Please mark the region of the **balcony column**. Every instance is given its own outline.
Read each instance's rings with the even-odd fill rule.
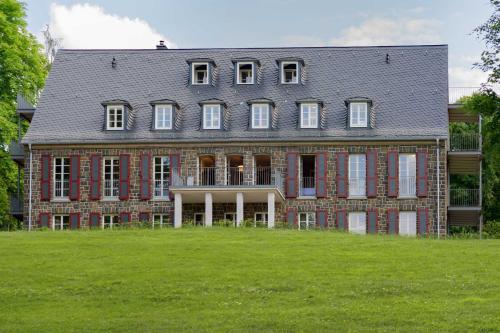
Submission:
[[[179,229],[182,225],[182,195],[179,193],[175,193],[174,200],[174,227]]]
[[[267,204],[268,206],[268,227],[269,229],[274,228],[275,220],[275,194],[274,192],[270,192],[269,191],[267,200],[268,200]]]
[[[243,220],[244,215],[243,212],[244,203],[243,194],[242,192],[238,192],[237,194],[236,192],[236,225],[239,227],[241,224]]]
[[[212,220],[213,202],[212,193],[207,192],[206,194],[205,192],[205,226],[210,227],[212,226]]]

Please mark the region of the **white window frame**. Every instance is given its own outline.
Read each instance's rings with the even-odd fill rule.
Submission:
[[[172,129],[173,117],[173,105],[171,104],[157,104],[159,105],[155,105],[155,129],[160,130],[168,130]],[[160,116],[160,111],[162,111],[162,117],[158,117]],[[160,123],[164,124],[162,125],[164,126],[160,126]]]
[[[103,158],[102,163],[102,175],[103,183],[102,181],[103,199],[114,200],[118,199],[119,195],[119,188],[120,166],[120,162],[118,157],[107,156]],[[111,167],[110,180],[109,178],[110,186],[108,187],[106,185],[106,162],[111,160],[110,167]],[[113,171],[116,165],[118,165],[118,171],[115,179],[114,171]],[[108,189],[109,187],[111,195],[106,195]],[[113,195],[114,192],[117,195]]]
[[[171,173],[170,166],[170,161],[169,156],[153,156],[153,185],[154,183],[153,192],[153,199],[169,200],[169,193],[170,171]],[[157,159],[160,159],[160,175],[159,180],[157,177]],[[157,182],[159,182],[160,188],[160,195],[157,194]],[[168,171],[165,171],[165,160],[169,161],[168,162]]]
[[[116,224],[120,225],[119,219],[119,215],[115,214],[103,214],[102,217],[101,225],[102,229],[113,229],[113,226]],[[111,218],[109,222],[105,224],[105,221],[107,217]]]
[[[298,215],[298,226],[299,230],[304,230],[315,229],[316,223],[316,213],[314,212],[300,212]],[[300,227],[303,223],[305,224],[305,228]]]
[[[221,129],[222,117],[221,105],[219,104],[204,104],[203,107],[203,129]],[[217,114],[218,119],[218,123],[216,127],[215,123],[213,114]],[[211,111],[211,116],[209,120],[208,118],[207,120],[208,111]],[[210,123],[209,122],[210,119]]]
[[[398,163],[398,181],[399,187],[398,189],[399,197],[406,198],[411,198],[416,197],[416,154],[414,153],[408,154],[399,154]],[[404,163],[405,168],[401,167]],[[412,166],[410,162],[413,162],[413,168]],[[406,159],[405,163],[402,161]]]
[[[54,165],[53,172],[53,198],[56,200],[62,200],[69,199],[69,185],[70,181],[69,181],[71,169],[70,171],[70,158],[66,157],[54,157],[53,161]],[[57,170],[58,161],[60,161],[61,172],[59,173],[56,172]],[[67,169],[67,172],[64,170]],[[64,177],[67,176],[67,179]],[[60,184],[60,186],[57,185]]]
[[[255,129],[267,129],[269,128],[270,118],[270,105],[267,103],[255,103],[251,105],[252,113],[251,111],[252,117],[252,128]],[[260,115],[260,118],[256,119],[256,114]],[[257,110],[258,108],[258,112],[256,112]]]
[[[152,227],[154,230],[156,225],[157,226],[160,228],[163,228],[165,224],[166,227],[172,226],[172,221],[170,221],[171,218],[169,214],[165,214],[160,213],[156,214],[153,214]],[[164,221],[169,221],[168,223]],[[158,217],[158,222],[156,222],[157,220]]]
[[[318,103],[301,103],[300,106],[300,120],[301,128],[318,128],[319,120],[319,107]],[[308,109],[308,116],[306,119],[304,116],[305,108],[307,107]],[[315,107],[315,118],[311,116],[313,107]]]
[[[366,102],[352,102],[350,103],[349,104],[349,111],[350,127],[357,128],[364,128],[368,127],[368,103]],[[362,112],[364,112],[364,121],[361,121],[361,117],[360,117]],[[357,113],[357,118],[353,117],[353,113]],[[364,110],[361,110],[358,108],[362,106],[364,106]],[[355,118],[358,121],[354,122]],[[354,110],[354,108],[355,107],[358,109]]]
[[[193,218],[193,226],[196,226],[196,217],[198,216],[202,216],[202,224],[204,227],[206,222],[205,219],[205,213],[194,213]]]
[[[400,211],[399,214],[399,235],[408,236],[416,236],[417,232],[417,221],[416,212],[414,211]]]
[[[281,62],[281,68],[280,66],[281,72],[281,84],[298,84],[299,82],[299,63],[296,61],[285,61]],[[285,81],[285,71],[284,67],[287,65],[291,65],[289,64],[295,64],[296,68],[296,76],[294,81],[288,82]]]
[[[254,215],[254,226],[257,226],[257,222],[262,223],[266,226],[268,225],[268,219],[269,221],[268,213],[266,212],[255,212]],[[262,219],[259,221],[257,221],[257,216],[259,215],[264,219]]]
[[[250,85],[254,84],[255,80],[255,63],[253,62],[237,62],[236,67],[237,71],[236,76],[237,74],[237,84],[244,85]],[[241,81],[240,72],[240,67],[244,65],[251,65],[252,67],[252,71],[251,82],[243,82]]]
[[[366,234],[366,212],[349,212],[348,219],[349,228],[349,232],[357,234]],[[364,225],[362,224],[364,221]]]
[[[210,70],[209,69],[210,64],[207,62],[193,62],[191,65],[191,73],[192,73],[191,77],[191,81],[192,85],[208,85],[210,80],[209,79]],[[195,66],[199,66],[200,65],[206,65],[206,82],[200,83],[197,82],[196,77]]]
[[[348,171],[349,191],[349,198],[366,198],[366,154],[350,154],[349,157]],[[357,180],[359,182],[356,188],[355,184]],[[353,168],[354,164],[357,168]],[[359,193],[356,189],[360,190]]]
[[[70,222],[69,215],[65,214],[57,214],[52,217],[52,229],[55,230],[69,230],[70,228]],[[67,223],[65,225],[64,220],[65,219],[67,219]]]
[[[124,106],[122,105],[107,105],[106,108],[106,129],[109,130],[122,130],[124,129],[125,117]],[[118,122],[117,118],[119,110],[121,113],[121,126],[117,126]],[[113,112],[114,119],[111,122],[111,112]]]

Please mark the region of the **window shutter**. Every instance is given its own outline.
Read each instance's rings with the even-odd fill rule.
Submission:
[[[323,198],[327,196],[327,152],[318,152],[316,155],[316,197]]]
[[[40,199],[43,201],[48,201],[50,200],[51,170],[51,157],[52,156],[45,154],[41,156],[41,168],[40,181],[41,195]]]
[[[89,215],[89,228],[97,228],[100,226],[101,222],[100,213],[95,212],[91,212]]]
[[[417,233],[422,236],[428,235],[429,229],[428,208],[418,208],[417,211]]]
[[[340,152],[335,156],[337,157],[336,162],[336,174],[337,196],[340,198],[347,198],[348,194],[348,186],[347,188],[348,180],[348,152]]]
[[[295,208],[287,208],[286,215],[286,217],[287,223],[289,227],[293,227],[297,225],[298,223],[297,219],[298,219],[297,213],[297,209]]]
[[[397,209],[393,208],[389,208],[388,210],[387,208],[387,233],[390,234],[399,234],[399,214]]]
[[[378,230],[378,211],[376,208],[372,208],[367,210],[367,227],[366,232],[370,234],[377,234]]]
[[[317,209],[316,212],[316,223],[318,227],[323,228],[328,228],[328,211],[325,209]]]
[[[377,196],[377,150],[368,150],[366,154],[366,189],[367,197],[373,198]]]
[[[90,155],[90,187],[89,200],[99,200],[101,196],[101,189],[100,191],[101,183],[101,155]]]
[[[151,154],[147,153],[143,153],[140,157],[140,200],[147,200],[151,199]]]
[[[416,155],[417,171],[417,193],[418,197],[426,197],[428,190],[428,159],[426,151],[418,151]]]
[[[119,157],[119,199],[122,200],[128,200],[130,195],[130,154],[121,154]]]
[[[173,186],[178,182],[180,181],[181,171],[181,161],[180,154],[176,153],[177,154],[171,154],[169,155],[170,165],[170,181],[169,186]],[[174,197],[172,192],[169,192],[170,200]]]
[[[286,156],[287,170],[285,182],[285,190],[287,198],[296,198],[298,191],[298,152],[287,152]]]
[[[119,223],[122,224],[129,224],[131,220],[131,213],[129,212],[123,212],[119,214],[120,219]]]
[[[70,156],[70,164],[69,187],[69,196],[70,200],[79,200],[80,198],[80,156],[78,155],[74,155]]]
[[[69,216],[70,229],[76,229],[80,228],[80,213],[70,213]]]
[[[43,227],[50,228],[51,226],[50,218],[51,219],[50,213],[46,212],[43,212],[39,214],[39,227]]]
[[[140,212],[139,215],[139,222],[144,223],[148,223],[150,218],[149,219],[150,214],[147,212]]]
[[[336,213],[336,219],[337,229],[339,230],[343,230],[347,231],[348,229],[347,217],[347,213],[345,209],[338,209]]]
[[[388,179],[388,197],[398,197],[398,162],[399,164],[398,155],[398,151],[388,151],[387,156]]]

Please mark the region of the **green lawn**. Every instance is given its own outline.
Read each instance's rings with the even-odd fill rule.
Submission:
[[[409,239],[384,236],[356,236],[324,231],[303,232],[290,230],[238,229],[190,229],[177,230],[146,230],[0,233],[0,332],[304,332],[362,332],[500,332],[500,241]]]

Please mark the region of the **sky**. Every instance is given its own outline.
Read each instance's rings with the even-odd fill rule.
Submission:
[[[308,0],[258,0],[254,1],[226,0],[181,0],[174,1],[146,0],[136,1],[114,0],[78,1],[66,0],[25,0],[27,12],[28,29],[43,42],[42,31],[48,23],[53,36],[59,39],[63,48],[154,48],[161,38],[171,48],[311,46],[449,44],[449,87],[476,87],[485,81],[487,74],[473,68],[473,63],[479,61],[484,44],[471,33],[473,29],[486,21],[494,10],[487,0]]]

